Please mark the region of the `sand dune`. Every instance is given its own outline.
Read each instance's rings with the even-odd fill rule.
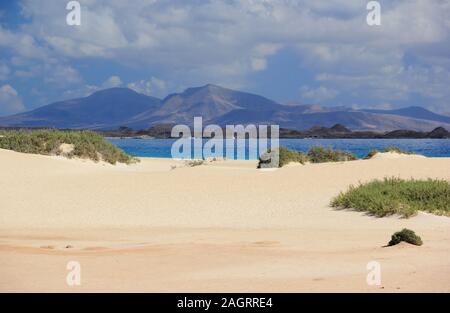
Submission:
[[[450,291],[450,218],[422,213],[408,220],[394,217],[380,219],[349,211],[337,211],[329,207],[330,199],[351,184],[389,176],[408,178],[441,178],[450,180],[450,158],[380,155],[371,160],[286,167],[278,170],[257,170],[255,161],[220,161],[189,168],[182,161],[163,159],[145,159],[133,166],[101,164],[86,161],[22,154],[0,149],[0,291],[323,291]],[[405,227],[413,229],[424,239],[424,247],[402,246],[383,248],[392,233]],[[82,286],[68,287],[65,282],[67,260],[78,260],[82,267]],[[372,260],[378,260],[382,267],[382,286],[366,285],[366,264]]]

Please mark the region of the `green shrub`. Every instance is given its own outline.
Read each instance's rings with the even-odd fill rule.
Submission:
[[[393,246],[403,241],[414,245],[421,246],[423,243],[421,239],[418,235],[416,235],[414,231],[405,228],[402,231],[394,233],[391,238],[390,243],[389,241],[388,246]]]
[[[259,161],[258,168],[263,168],[272,167],[278,158],[279,167],[282,167],[287,164],[291,162],[299,163],[303,164],[307,162],[317,163],[347,161],[351,160],[355,160],[358,158],[356,156],[350,153],[345,151],[329,149],[318,146],[313,146],[315,147],[311,147],[307,154],[301,151],[296,151],[290,150],[284,147],[279,147],[278,152],[269,150],[260,156]],[[274,160],[274,162],[270,161]]]
[[[292,162],[304,164],[304,163],[308,161],[304,153],[300,151],[294,151],[280,146],[279,151],[279,167],[281,167],[288,164]]]
[[[313,163],[335,162],[355,160],[358,158],[351,153],[344,151],[339,150],[335,150],[318,146],[314,146],[316,147],[311,147],[307,154],[308,160]]]
[[[72,157],[86,158],[96,161],[104,161],[113,164],[117,162],[130,164],[138,160],[128,155],[122,150],[110,143],[104,140],[102,136],[90,131],[72,131],[50,130],[9,130],[7,131],[0,131],[0,148],[24,153],[28,153],[48,155],[61,155],[60,148],[61,144],[68,144],[73,145],[73,150],[65,156]]]
[[[351,186],[345,193],[341,193],[331,201],[331,206],[339,208],[350,209],[367,212],[372,215],[380,217],[396,214],[406,217],[412,216],[420,210],[437,214],[450,216],[450,182],[443,180],[404,180],[397,178],[386,178],[383,180],[375,180],[365,184],[361,184],[357,187]]]
[[[276,150],[268,150],[268,152],[262,154],[259,160],[258,168],[265,168],[272,167],[272,164],[278,164],[280,168],[289,163],[292,162],[304,164],[307,160],[307,159],[304,153],[300,151],[296,151],[290,150],[284,147],[280,147]]]

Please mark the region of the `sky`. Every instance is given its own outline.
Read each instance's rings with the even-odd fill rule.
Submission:
[[[162,98],[171,93],[180,92],[187,88],[211,83],[225,87],[259,94],[283,103],[387,109],[418,105],[437,112],[450,112],[450,0],[380,0],[381,25],[368,25],[366,19],[369,12],[366,0],[174,0],[80,0],[80,25],[68,25],[66,18],[71,11],[66,8],[68,0],[32,0],[12,1],[0,0],[0,115],[8,115],[28,110],[57,101],[86,96],[98,90],[113,87],[127,87],[142,93]]]

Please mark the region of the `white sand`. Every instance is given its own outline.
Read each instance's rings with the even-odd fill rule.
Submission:
[[[426,158],[426,157],[422,155],[412,154],[407,154],[392,152],[378,152],[371,158],[372,160],[377,159],[403,159]]]
[[[23,154],[0,149],[0,290],[21,291],[260,291],[450,291],[450,218],[421,213],[411,219],[370,217],[361,213],[335,210],[329,207],[330,199],[351,184],[389,176],[408,178],[441,178],[450,180],[450,158],[426,158],[406,155],[398,157],[383,153],[371,160],[287,167],[272,171],[257,170],[255,161],[221,161],[191,168],[184,166],[184,162],[165,159],[143,159],[141,163],[132,166],[99,164],[93,162]],[[406,227],[415,230],[424,240],[424,247],[402,246],[383,248],[392,233]],[[72,289],[65,284],[67,260],[79,260],[83,269],[83,285]],[[366,285],[366,264],[373,259],[382,264],[382,286]]]

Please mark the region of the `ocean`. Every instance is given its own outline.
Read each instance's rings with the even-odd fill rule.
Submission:
[[[305,152],[312,146],[320,146],[348,151],[361,158],[365,157],[370,150],[376,149],[380,151],[387,147],[394,146],[398,147],[403,150],[409,151],[429,157],[450,157],[450,139],[280,139],[280,145],[288,148],[292,150],[304,151]],[[122,149],[129,154],[138,157],[148,157],[171,158],[171,148],[176,139],[130,139],[108,138],[109,141]],[[247,149],[245,159],[249,158]],[[208,157],[208,155],[203,156]]]

